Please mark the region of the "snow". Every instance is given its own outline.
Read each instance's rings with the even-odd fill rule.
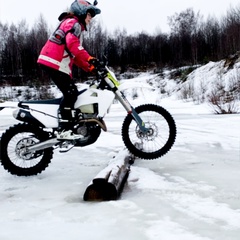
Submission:
[[[54,240],[73,240],[77,239],[98,240],[102,239],[111,240],[129,239],[148,240],[239,240],[240,228],[240,133],[239,114],[223,115],[214,115],[208,104],[196,104],[179,100],[175,95],[161,97],[150,89],[143,90],[137,90],[138,98],[133,101],[133,105],[149,102],[156,102],[168,110],[173,116],[176,122],[177,130],[177,139],[172,149],[162,158],[155,160],[143,160],[137,159],[131,169],[129,177],[119,200],[102,202],[89,202],[83,201],[83,195],[88,185],[95,176],[112,162],[113,157],[126,152],[121,137],[121,125],[126,113],[118,103],[113,104],[110,112],[105,119],[109,132],[103,132],[97,142],[92,145],[82,148],[75,148],[64,154],[55,150],[52,162],[46,170],[37,176],[27,177],[12,176],[1,167],[0,172],[0,240],[15,240],[24,238],[26,240]],[[16,122],[11,116],[12,109],[0,111],[0,133]],[[141,75],[137,80],[150,78],[150,75]],[[210,75],[209,68],[205,67],[205,71]],[[202,76],[202,72],[198,74],[194,74]]]

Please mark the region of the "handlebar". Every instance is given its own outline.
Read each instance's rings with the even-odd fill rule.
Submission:
[[[97,76],[101,78],[104,78],[108,72],[107,68],[106,67],[106,63],[95,58],[94,58],[90,60],[89,59],[89,63],[94,66],[94,67],[96,71]]]

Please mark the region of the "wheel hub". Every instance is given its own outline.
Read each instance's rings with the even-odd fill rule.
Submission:
[[[16,147],[15,151],[18,157],[25,160],[30,160],[34,158],[35,157],[36,157],[33,153],[28,151],[28,147],[33,145],[36,144],[36,140],[35,142],[32,138],[23,138],[25,139],[21,139],[16,145]]]
[[[146,132],[142,132],[139,126],[137,126],[136,131],[137,137],[141,139],[145,139],[149,141],[153,141],[158,135],[158,130],[157,126],[153,123],[145,123],[145,127],[147,130]]]

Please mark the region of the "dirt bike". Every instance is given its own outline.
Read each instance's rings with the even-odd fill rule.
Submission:
[[[162,156],[168,152],[174,144],[176,136],[176,126],[173,118],[169,112],[159,105],[151,104],[144,104],[134,108],[124,95],[123,91],[119,90],[120,83],[114,74],[106,64],[95,64],[97,74],[97,78],[88,86],[83,89],[79,90],[78,98],[75,104],[75,121],[72,122],[72,129],[75,134],[80,134],[84,137],[71,141],[62,141],[57,139],[56,134],[59,124],[59,118],[58,111],[61,98],[46,100],[23,101],[19,102],[11,103],[10,107],[17,107],[13,112],[13,117],[21,122],[10,127],[2,134],[0,146],[1,148],[1,163],[6,170],[12,174],[20,176],[27,176],[39,174],[46,169],[51,161],[55,149],[59,148],[60,152],[65,152],[74,147],[83,147],[94,143],[98,138],[102,130],[107,131],[106,125],[103,119],[108,112],[115,99],[126,109],[127,115],[123,122],[121,132],[123,142],[130,153],[142,159],[156,159]],[[0,110],[6,107],[9,107],[7,103],[0,103]]]

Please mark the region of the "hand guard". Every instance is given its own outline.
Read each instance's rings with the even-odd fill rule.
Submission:
[[[105,70],[105,65],[104,63],[99,61],[97,58],[93,57],[89,57],[88,62],[90,64],[90,68],[88,69],[92,69],[89,71],[97,70],[95,71],[99,71],[101,72]]]

